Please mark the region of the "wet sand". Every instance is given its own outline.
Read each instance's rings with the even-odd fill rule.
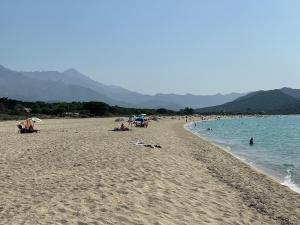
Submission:
[[[300,195],[277,183],[270,178],[254,170],[229,154],[183,129],[184,120],[164,119],[158,122],[151,122],[149,128],[134,128],[129,132],[113,132],[109,130],[119,125],[112,117],[104,119],[70,119],[46,120],[38,126],[42,131],[37,134],[18,134],[14,121],[0,122],[0,136],[1,140],[0,153],[0,224],[157,224],[214,224],[218,225],[245,224],[300,224]],[[147,144],[157,144],[163,147],[154,149],[134,144],[140,140]]]

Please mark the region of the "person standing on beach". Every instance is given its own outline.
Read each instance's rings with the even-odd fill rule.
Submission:
[[[128,126],[131,126],[132,127],[133,122],[133,118],[130,116],[128,120]]]

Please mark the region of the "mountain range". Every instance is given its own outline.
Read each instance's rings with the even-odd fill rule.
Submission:
[[[255,113],[278,114],[300,114],[300,89],[294,89],[284,87],[286,88],[264,91],[259,91],[250,93],[235,100],[221,105],[210,107],[203,108],[195,110],[198,113],[218,113],[222,112],[227,113]]]
[[[69,69],[63,72],[53,71],[37,71],[31,72],[15,71],[0,65],[0,97],[5,97],[25,101],[65,102],[78,101],[101,101],[113,105],[117,105],[125,107],[150,108],[165,108],[174,110],[178,110],[187,107],[196,108],[200,108],[223,104],[234,100],[246,94],[234,93],[224,95],[220,94],[212,95],[196,95],[188,94],[184,95],[170,94],[164,94],[148,95],[128,90],[118,86],[106,85],[92,79],[74,69]]]

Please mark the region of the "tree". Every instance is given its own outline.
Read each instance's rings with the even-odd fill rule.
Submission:
[[[194,110],[192,108],[186,107],[185,109],[181,110],[183,113],[183,114],[190,115],[194,114]]]
[[[168,110],[164,108],[160,108],[155,111],[159,114],[167,114],[168,112]]]
[[[89,110],[92,115],[99,116],[107,115],[109,112],[109,105],[105,103],[101,102],[88,102],[84,103],[83,109],[88,110]]]

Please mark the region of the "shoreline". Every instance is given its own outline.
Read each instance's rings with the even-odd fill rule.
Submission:
[[[230,150],[229,151],[226,147],[214,142],[214,141],[207,138],[206,138],[200,134],[191,130],[189,127],[194,122],[192,122],[184,124],[184,129],[201,139],[202,139],[208,142],[214,146],[228,153],[235,158],[239,160],[249,166],[254,170],[259,173],[263,174],[267,176],[275,181],[279,184],[287,187],[292,191],[298,194],[300,194],[300,187],[293,183],[285,184],[286,181],[283,179],[286,179],[275,175],[268,172],[267,173],[268,168],[265,168],[256,164],[253,162],[249,162],[248,159],[244,158],[241,157]],[[204,122],[200,120],[198,121],[194,121],[197,122]]]
[[[279,222],[279,224],[298,224],[300,217],[297,213],[293,213],[293,216],[282,216],[282,212],[287,212],[287,208],[294,209],[300,206],[299,194],[295,192],[288,187],[279,183],[276,179],[262,172],[240,159],[230,152],[215,144],[210,141],[200,137],[189,130],[183,127],[183,130],[199,140],[199,142],[208,144],[207,149],[203,149],[205,153],[194,152],[194,158],[202,162],[208,163],[206,162],[209,161],[209,168],[216,177],[233,188],[239,191],[243,197],[244,201],[248,203],[250,207],[254,207],[258,211],[276,218]],[[289,219],[293,217],[293,221]],[[189,124],[191,123],[187,123],[182,126]],[[210,167],[212,163],[214,166]]]

